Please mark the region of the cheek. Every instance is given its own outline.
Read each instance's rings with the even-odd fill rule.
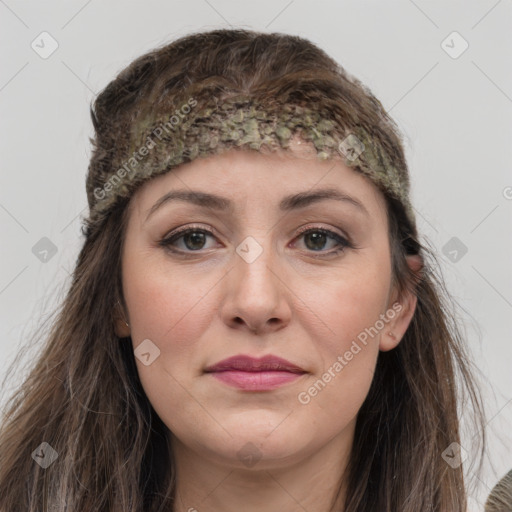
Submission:
[[[387,324],[381,318],[386,318],[385,309],[389,285],[390,273],[385,265],[368,265],[360,272],[342,273],[339,278],[324,284],[322,294],[310,288],[309,297],[304,301],[314,305],[314,311],[322,321],[309,322],[310,326],[316,325],[316,331],[310,332],[311,338],[317,340],[315,348],[318,358],[323,363],[318,373],[303,391],[301,403],[309,403],[319,414],[323,415],[330,411],[336,410],[339,418],[345,417],[346,422],[356,414],[367,394],[373,377],[379,350],[379,338]]]
[[[323,324],[318,328],[316,339],[321,331],[326,334],[322,338],[327,350],[332,355],[342,353],[350,348],[351,341],[358,339],[364,342],[366,332],[368,345],[379,337],[373,327],[377,326],[379,335],[383,324],[378,320],[385,311],[389,289],[390,277],[389,268],[384,260],[381,264],[370,264],[362,266],[361,270],[356,269],[333,275],[331,279],[322,283],[321,292],[318,287],[310,287],[307,296],[304,296],[304,302],[312,305],[312,311],[318,315],[315,324]]]
[[[191,400],[188,390],[190,380],[196,371],[192,363],[197,349],[197,341],[203,338],[211,322],[211,316],[216,310],[212,303],[212,292],[208,293],[215,284],[211,276],[202,280],[188,275],[182,270],[171,270],[170,266],[157,262],[150,265],[151,257],[127,260],[124,270],[127,277],[124,284],[125,296],[130,313],[130,323],[134,350],[146,339],[151,340],[158,348],[160,352],[157,358],[151,364],[146,366],[137,358],[135,359],[141,384],[150,402],[169,429],[182,433],[183,437],[191,426],[181,418],[194,418],[199,425],[209,428],[207,420],[202,413],[198,402]],[[183,415],[172,414],[179,409]]]
[[[366,278],[353,279],[348,283],[344,283],[344,287],[336,291],[336,301],[339,307],[332,314],[336,314],[338,330],[342,333],[344,340],[345,338],[365,340],[363,333],[368,333],[369,330],[372,334],[371,339],[375,338],[375,332],[369,328],[374,327],[382,313],[384,313],[388,289],[387,282],[381,279],[368,277]]]
[[[213,297],[212,289],[216,281],[212,274],[190,275],[190,270],[177,267],[173,268],[161,257],[155,258],[153,253],[128,259],[123,268],[125,296],[130,314],[130,322],[133,342],[135,347],[145,339],[150,339],[157,345],[163,355],[168,354],[175,367],[188,367],[179,363],[186,360],[196,342],[208,328],[216,309],[212,303]]]

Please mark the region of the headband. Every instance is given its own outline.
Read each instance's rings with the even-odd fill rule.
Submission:
[[[219,103],[213,95],[198,109],[198,101],[192,97],[185,101],[170,114],[156,117],[150,111],[147,116],[127,127],[128,134],[126,143],[112,149],[113,153],[109,166],[90,167],[87,179],[87,192],[90,211],[88,222],[91,227],[100,224],[107,216],[120,198],[129,198],[138,186],[151,178],[167,172],[181,164],[236,148],[247,148],[260,151],[264,145],[271,150],[279,148],[288,149],[292,136],[298,133],[302,139],[313,144],[320,160],[337,157],[342,159],[346,165],[362,173],[369,178],[385,193],[398,200],[403,206],[411,226],[415,228],[415,215],[409,199],[409,179],[407,169],[393,163],[388,153],[360,124],[346,130],[332,119],[332,114],[292,103],[277,104],[267,101],[265,105],[251,96],[238,95],[226,99]]]

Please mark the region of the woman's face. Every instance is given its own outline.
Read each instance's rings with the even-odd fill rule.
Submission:
[[[175,446],[216,462],[242,468],[256,464],[263,469],[297,462],[336,442],[349,447],[357,414],[369,390],[379,350],[393,349],[407,328],[415,306],[415,296],[397,297],[391,287],[391,265],[384,197],[371,182],[337,160],[318,161],[306,144],[293,143],[291,151],[302,159],[282,151],[271,154],[234,150],[213,157],[197,159],[145,183],[132,198],[122,260],[123,289],[130,330],[121,321],[115,326],[119,336],[131,335],[138,371],[145,393],[162,421],[170,429]],[[206,369],[235,356],[247,356],[256,360],[266,356],[280,357],[295,367],[269,367],[250,360],[230,361],[211,372]],[[166,194],[179,192],[182,197],[159,202]],[[201,195],[198,201],[183,197],[193,192]],[[191,232],[174,236],[181,229]]]

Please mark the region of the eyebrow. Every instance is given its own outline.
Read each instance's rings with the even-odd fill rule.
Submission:
[[[307,192],[302,192],[287,196],[282,199],[279,204],[279,211],[286,212],[299,209],[324,200],[336,200],[353,206],[363,213],[369,215],[368,211],[362,203],[357,199],[349,195],[334,188],[325,188]],[[233,202],[227,198],[209,193],[199,191],[183,190],[176,190],[169,192],[160,198],[150,209],[146,218],[146,222],[152,214],[163,205],[172,201],[182,201],[191,203],[204,208],[219,211],[233,212],[234,206]]]

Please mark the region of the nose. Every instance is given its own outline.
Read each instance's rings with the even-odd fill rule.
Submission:
[[[247,245],[240,244],[234,256],[234,265],[224,280],[225,292],[220,314],[223,320],[229,327],[262,335],[277,331],[289,324],[291,317],[291,298],[292,294],[284,272],[283,266],[279,264],[278,256],[271,251],[270,244],[263,244],[251,239]]]

